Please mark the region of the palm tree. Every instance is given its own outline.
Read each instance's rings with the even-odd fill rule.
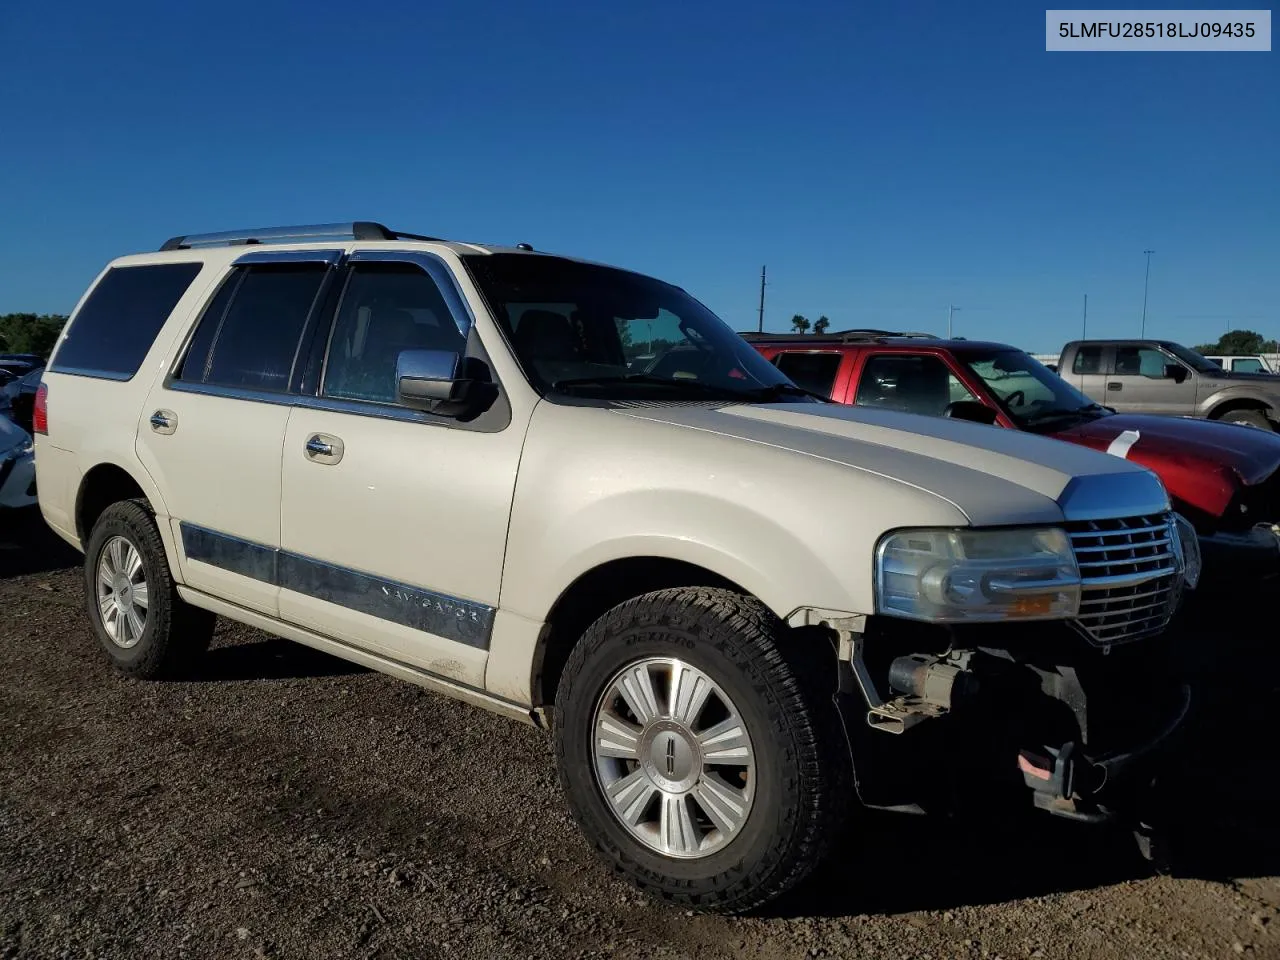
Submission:
[[[810,327],[810,321],[802,315],[796,314],[793,317],[791,322],[794,330],[798,333],[806,333]]]

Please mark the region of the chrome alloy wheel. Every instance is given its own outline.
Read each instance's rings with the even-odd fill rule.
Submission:
[[[748,731],[737,708],[721,688],[701,670],[677,658],[649,658],[628,665],[611,679],[594,712],[592,737],[597,778],[611,812],[633,837],[658,854],[688,860],[709,855],[734,838],[746,822],[754,799],[754,751]]]
[[[100,554],[97,566],[97,597],[103,628],[113,643],[124,649],[132,648],[140,641],[146,625],[149,604],[148,587],[140,553],[125,537],[115,536],[108,541]]]

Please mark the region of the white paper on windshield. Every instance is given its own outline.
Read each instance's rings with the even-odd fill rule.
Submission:
[[[1106,450],[1107,453],[1121,458],[1127,458],[1129,451],[1140,438],[1140,432],[1135,430],[1125,430],[1115,437]]]

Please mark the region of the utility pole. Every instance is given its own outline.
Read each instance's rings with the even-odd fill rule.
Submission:
[[[1081,339],[1083,340],[1087,339],[1087,292],[1084,296],[1084,302],[1082,324],[1082,335]]]
[[[955,312],[961,308],[949,304],[947,327],[947,338],[951,340],[952,334],[952,320],[954,312]]]
[[[1146,258],[1146,269],[1144,279],[1144,295],[1141,326],[1140,339],[1145,339],[1145,327],[1147,308],[1149,281],[1150,260],[1153,250],[1148,249],[1144,251]]]
[[[763,333],[763,324],[766,280],[766,266],[762,266],[760,285],[760,293],[758,319],[758,332]]]

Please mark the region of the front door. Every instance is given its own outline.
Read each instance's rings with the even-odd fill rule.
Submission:
[[[175,370],[151,391],[138,436],[138,455],[165,494],[183,581],[192,588],[270,615],[278,613],[275,554],[279,541],[282,448],[289,415],[289,392],[298,346],[329,267],[321,251],[297,254],[302,262],[289,262],[285,254],[247,255],[231,271],[205,309]]]
[[[1171,415],[1192,415],[1195,409],[1197,388],[1195,374],[1156,346],[1145,344],[1116,344],[1111,374],[1107,378],[1107,400],[1103,402],[1118,409],[1136,413]],[[1181,380],[1166,376],[1168,366],[1181,371]]]
[[[928,354],[889,353],[868,356],[863,364],[855,398],[855,405],[888,409],[930,416],[943,416],[950,404],[959,401],[980,402],[959,379],[940,356]]]
[[[440,260],[410,252],[354,253],[345,289],[337,308],[315,399],[292,409],[284,436],[281,524],[281,616],[314,631],[468,685],[482,687],[492,620],[498,601],[507,530],[524,430],[511,422],[504,399],[469,424],[415,411],[397,404],[395,365],[400,350],[465,351],[475,334],[461,310],[450,308],[452,280]]]

